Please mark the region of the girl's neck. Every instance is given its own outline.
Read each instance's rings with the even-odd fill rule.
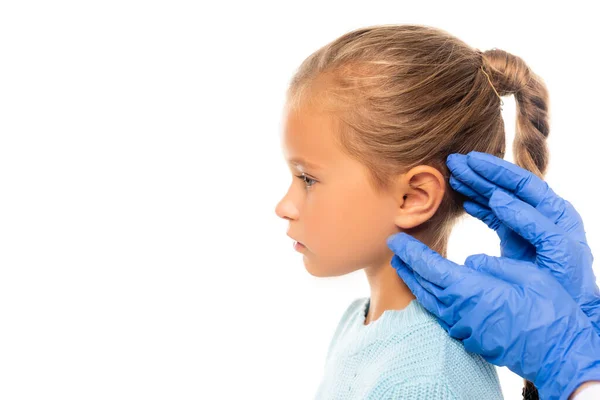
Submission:
[[[370,286],[371,295],[368,310],[364,324],[365,325],[377,320],[386,310],[403,310],[415,297],[407,286],[399,276],[394,268],[389,263],[379,266],[373,266],[365,268],[365,272]]]

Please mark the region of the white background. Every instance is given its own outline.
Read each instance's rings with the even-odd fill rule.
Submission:
[[[322,373],[327,346],[342,312],[353,299],[370,295],[363,271],[336,278],[315,278],[307,273],[286,232],[288,223],[275,215],[275,207],[292,181],[280,148],[284,94],[289,80],[301,61],[319,47],[360,26],[389,23],[417,23],[443,28],[481,51],[497,47],[522,57],[546,82],[551,98],[550,168],[546,179],[555,191],[572,202],[583,217],[591,249],[600,255],[600,220],[598,212],[598,39],[597,14],[582,2],[571,1],[558,7],[539,2],[451,2],[438,4],[410,2],[226,2],[138,1],[56,2],[6,1],[0,3],[0,399],[309,399],[314,395]],[[497,235],[471,216],[453,232],[448,258],[461,263],[472,252],[499,255]],[[504,368],[498,369],[506,399],[521,399],[522,380]],[[508,137],[507,159],[512,161],[511,148],[515,117],[513,97],[504,97],[504,114]]]

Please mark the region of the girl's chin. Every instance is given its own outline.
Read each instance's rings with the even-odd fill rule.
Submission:
[[[304,255],[303,258],[305,268],[307,272],[311,275],[315,277],[329,277],[333,275],[328,271],[321,268],[319,268],[313,264],[310,260],[308,260],[306,255]]]
[[[306,255],[304,255],[304,263],[306,271],[311,275],[315,277],[325,278],[326,277],[336,277],[348,274],[353,271],[342,271],[329,269],[325,268],[321,268],[315,265],[309,260],[308,260]]]

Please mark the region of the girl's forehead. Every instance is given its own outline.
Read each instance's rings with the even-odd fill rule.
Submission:
[[[337,145],[333,139],[333,128],[330,118],[322,114],[299,110],[291,112],[287,115],[283,135],[282,145],[286,160],[291,165],[301,165],[308,168],[312,166],[313,168],[318,167],[323,168],[337,158],[341,156],[341,152]]]

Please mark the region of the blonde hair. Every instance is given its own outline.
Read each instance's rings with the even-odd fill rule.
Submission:
[[[485,152],[503,158],[505,153],[505,135],[500,96],[514,94],[517,106],[516,132],[513,147],[515,163],[543,178],[549,157],[546,141],[549,131],[548,93],[543,81],[518,57],[497,48],[483,52],[469,46],[459,39],[440,29],[417,25],[379,25],[353,30],[317,50],[302,62],[292,79],[287,94],[287,108],[292,109],[306,106],[315,107],[334,118],[339,128],[335,136],[342,150],[368,167],[373,188],[379,192],[387,192],[394,176],[422,164],[433,166],[445,176],[447,189],[437,212],[430,220],[410,232],[443,256],[447,256],[446,247],[452,227],[465,212],[462,205],[466,197],[452,189],[448,182],[450,176],[445,157],[452,153]]]
[[[517,116],[513,153],[516,164],[543,178],[549,161],[549,153],[546,140],[549,134],[548,91],[542,79],[533,72],[520,57],[498,49],[481,52],[446,32],[437,28],[415,25],[380,25],[353,30],[312,53],[302,64],[291,81],[287,96],[287,108],[292,109],[304,106],[311,106],[331,115],[338,123],[339,131],[336,136],[342,150],[368,167],[372,185],[378,192],[387,191],[394,176],[423,163],[437,168],[446,178],[446,190],[439,208],[430,220],[408,233],[417,237],[446,258],[449,235],[458,218],[464,214],[463,203],[467,198],[452,189],[448,181],[450,174],[446,164],[446,157],[451,153],[485,152],[504,159],[505,152],[505,133],[501,110],[501,96],[513,94],[516,100]],[[524,398],[539,398],[532,382],[527,381],[522,393]]]

